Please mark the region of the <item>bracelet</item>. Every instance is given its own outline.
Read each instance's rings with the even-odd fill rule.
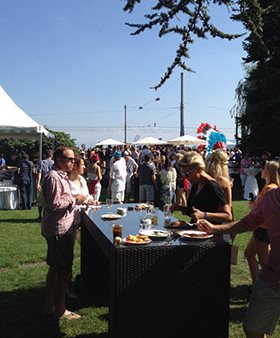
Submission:
[[[204,212],[204,219],[207,219],[207,212]]]

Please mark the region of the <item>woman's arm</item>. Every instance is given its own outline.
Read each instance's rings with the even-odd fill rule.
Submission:
[[[100,182],[102,179],[102,172],[100,166],[97,166],[97,175]]]
[[[211,223],[204,219],[198,220],[197,224],[199,230],[206,231],[207,233],[224,234],[224,233],[229,234],[235,234],[244,232],[249,231],[251,230],[247,223],[245,222],[244,218],[238,221],[234,221],[226,224],[216,225],[211,224]]]
[[[228,222],[232,221],[232,215],[231,208],[227,203],[225,206],[221,206],[217,208],[217,212],[205,212],[195,208],[193,208],[193,214],[190,216],[196,221],[197,221],[201,219],[205,219],[209,221],[215,222],[217,223]]]
[[[221,177],[216,179],[219,184],[223,190],[224,192],[224,196],[228,205],[231,207],[232,205],[232,189],[230,181],[226,178],[225,177]]]

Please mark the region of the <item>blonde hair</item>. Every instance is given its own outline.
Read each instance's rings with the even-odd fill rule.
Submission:
[[[274,183],[278,186],[280,185],[279,168],[279,162],[277,161],[266,161],[264,168],[265,169],[267,170],[268,176],[268,184]]]
[[[205,169],[205,164],[202,156],[198,153],[194,151],[189,151],[188,153],[187,151],[179,161],[179,166],[194,166],[199,168],[203,170]]]
[[[229,179],[228,165],[228,156],[226,152],[222,149],[216,149],[218,150],[214,150],[211,154],[205,161],[206,166],[205,170],[209,175],[215,179],[219,177],[225,177],[223,178]]]
[[[173,159],[177,162],[178,162],[182,159],[183,155],[182,153],[176,153],[173,155]]]

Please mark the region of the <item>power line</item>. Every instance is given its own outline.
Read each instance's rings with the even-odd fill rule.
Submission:
[[[216,106],[206,105],[197,103],[185,102],[184,103],[188,105],[193,105],[200,106],[213,109],[225,110],[229,110],[229,108],[222,107]]]
[[[62,125],[64,126],[48,126],[49,129],[67,129],[72,130],[70,129],[81,130],[89,130],[87,131],[102,129],[112,129],[123,130],[123,126],[115,126],[117,125],[111,126],[106,125],[102,126],[68,126]],[[151,128],[155,130],[170,129],[176,129],[179,127],[177,126],[156,126],[156,127],[152,124],[147,124],[143,125],[132,125],[128,126],[128,129],[142,129],[147,128],[145,129]],[[236,128],[232,127],[219,127],[220,130],[233,130]],[[196,130],[198,128],[195,126],[187,126],[186,129]]]

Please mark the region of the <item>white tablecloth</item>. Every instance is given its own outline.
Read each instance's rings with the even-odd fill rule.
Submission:
[[[244,170],[247,175],[244,191],[243,198],[247,200],[250,200],[250,193],[252,193],[255,198],[258,196],[259,192],[259,190],[256,178],[255,177],[260,171],[260,169],[256,168],[245,168]]]
[[[17,187],[5,186],[0,186],[0,209],[10,209],[12,210],[17,209],[18,205],[17,192]]]

